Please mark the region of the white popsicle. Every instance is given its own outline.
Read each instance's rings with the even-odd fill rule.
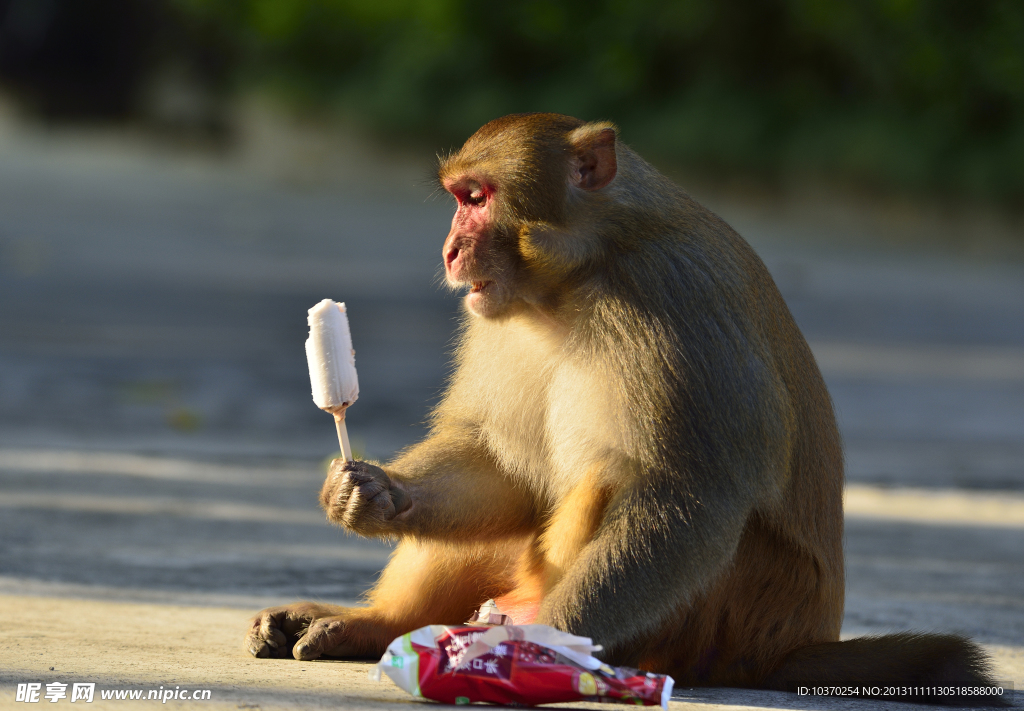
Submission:
[[[305,346],[314,401],[318,407],[334,414],[343,456],[348,461],[353,460],[345,423],[345,411],[358,397],[358,381],[355,366],[354,354],[345,305],[326,298],[308,311],[309,338],[305,341]]]

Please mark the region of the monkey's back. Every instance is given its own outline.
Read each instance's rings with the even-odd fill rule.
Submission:
[[[672,674],[680,684],[754,685],[774,670],[789,651],[812,644],[837,640],[843,615],[844,587],[842,487],[844,479],[842,446],[831,400],[812,353],[768,271],[753,249],[718,217],[684,196],[691,229],[680,242],[682,268],[700,272],[726,313],[742,313],[743,324],[736,326],[777,378],[778,400],[785,403],[784,473],[778,477],[778,491],[762,499],[747,518],[731,565],[690,604],[681,606],[676,616],[647,645],[644,667]]]

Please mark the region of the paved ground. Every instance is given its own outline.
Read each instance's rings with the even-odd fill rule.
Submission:
[[[443,383],[446,350],[457,316],[456,299],[436,287],[440,245],[450,218],[447,202],[428,199],[428,167],[405,163],[372,173],[339,160],[341,154],[364,166],[367,155],[287,142],[223,161],[120,137],[39,132],[0,121],[0,605],[0,707],[12,702],[14,681],[97,680],[110,687],[190,684],[214,689],[216,705],[239,707],[387,706],[405,699],[385,685],[369,685],[363,665],[251,661],[238,650],[244,619],[259,607],[300,598],[354,600],[371,583],[389,551],[382,545],[347,537],[325,524],[314,503],[323,461],[336,447],[332,422],[311,403],[303,352],[305,309],[327,296],[349,303],[362,390],[348,422],[357,450],[381,458],[419,437],[425,412]],[[1024,263],[989,251],[968,256],[907,245],[861,244],[857,226],[830,229],[715,197],[710,200],[763,254],[823,367],[839,412],[849,455],[847,635],[898,629],[960,630],[979,639],[997,656],[1000,676],[1024,685]],[[679,702],[779,708],[854,708],[839,702],[725,690],[683,691]]]
[[[75,682],[96,682],[95,707],[116,708],[127,702],[99,699],[101,690],[143,690],[211,690],[209,701],[167,702],[166,706],[211,709],[261,708],[333,708],[415,710],[413,699],[388,681],[372,682],[367,677],[371,662],[254,660],[239,649],[235,633],[247,616],[241,610],[212,607],[114,603],[88,600],[0,596],[4,608],[21,614],[5,620],[0,632],[0,648],[4,653],[4,671],[0,671],[0,682],[4,687],[0,708],[26,708],[13,701],[13,682],[27,680],[40,683],[44,694],[49,682],[67,683],[69,691]],[[822,709],[873,711],[887,706],[879,703],[728,689],[680,689],[671,703],[671,711],[747,708]],[[569,708],[608,709],[606,704],[564,704]],[[898,708],[908,711],[927,707],[901,703]]]

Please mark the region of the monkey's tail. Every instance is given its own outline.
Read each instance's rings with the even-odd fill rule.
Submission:
[[[833,687],[829,694],[853,694],[857,697],[880,698],[900,701],[955,706],[1011,706],[1012,690],[1006,689],[1001,696],[991,676],[991,669],[987,655],[977,644],[960,635],[907,633],[871,636],[801,648],[789,654],[778,669],[758,686],[762,688],[815,694],[815,687]]]

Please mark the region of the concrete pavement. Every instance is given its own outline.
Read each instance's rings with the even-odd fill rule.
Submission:
[[[151,690],[210,691],[209,700],[167,701],[164,705],[173,708],[234,709],[239,708],[305,708],[410,709],[417,702],[385,678],[379,683],[367,679],[371,662],[331,661],[254,660],[241,650],[239,631],[244,628],[248,614],[238,609],[131,603],[60,598],[0,595],[2,608],[19,613],[7,616],[0,630],[0,648],[4,661],[0,677],[0,708],[27,708],[13,699],[17,683],[39,683],[44,694],[48,684],[96,683],[93,707],[120,708],[130,701],[101,699],[102,691],[141,690],[145,700]],[[670,711],[701,709],[836,709],[872,711],[892,705],[879,702],[731,689],[676,689]],[[1004,675],[1024,673],[1024,656],[1019,648],[992,647],[999,671]],[[608,709],[606,704],[558,704],[565,708]],[[898,704],[905,711],[930,707],[913,704]],[[160,703],[149,699],[148,707]],[[54,703],[70,703],[67,698]]]

